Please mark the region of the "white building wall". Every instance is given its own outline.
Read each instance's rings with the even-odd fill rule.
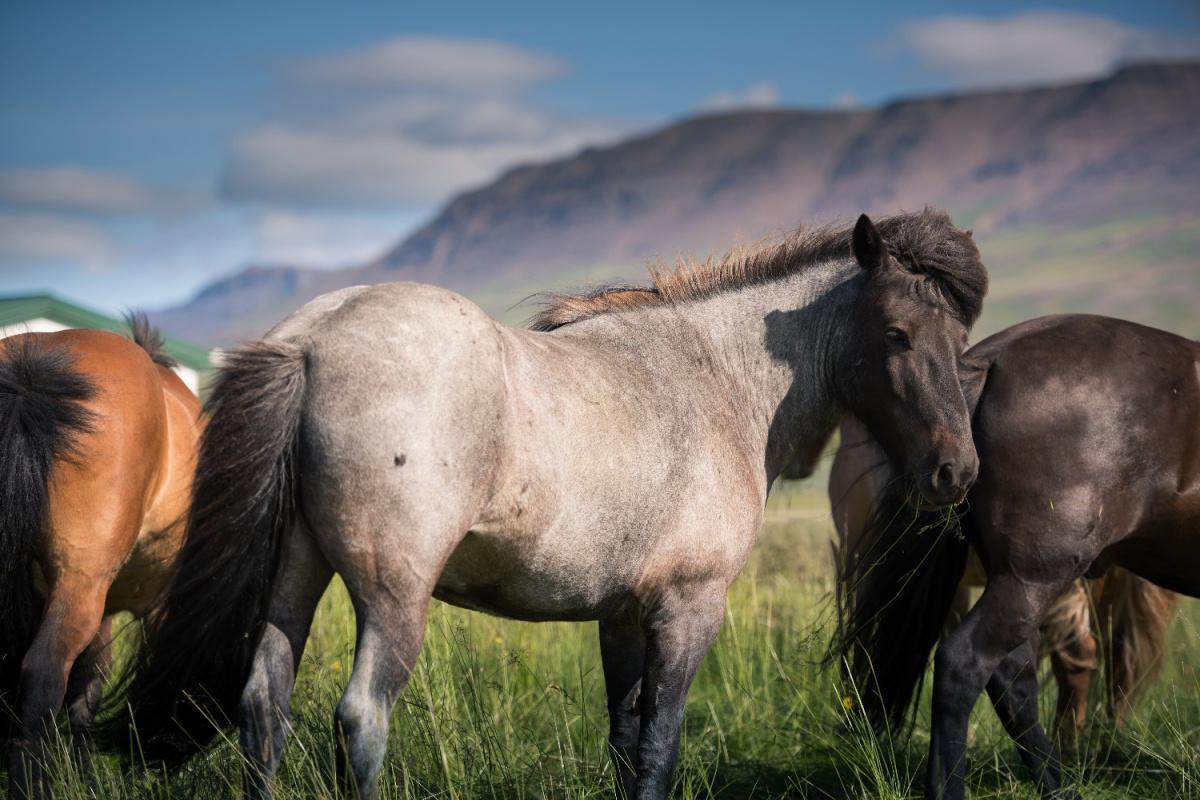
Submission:
[[[0,339],[23,333],[36,332],[55,332],[67,329],[67,326],[50,319],[42,318],[37,318],[7,326],[0,326]],[[179,364],[174,370],[187,387],[194,393],[198,395],[199,387],[199,375],[196,370]]]
[[[65,330],[67,326],[46,318],[36,318],[27,321],[7,326],[0,327],[0,338],[6,338],[13,335],[30,332],[53,332]]]

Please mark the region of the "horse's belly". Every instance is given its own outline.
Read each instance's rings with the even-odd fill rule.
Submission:
[[[564,620],[588,620],[602,618],[620,607],[628,597],[628,579],[620,570],[598,563],[589,551],[569,557],[561,555],[571,548],[557,548],[549,554],[534,547],[523,547],[502,536],[471,532],[453,553],[443,570],[434,591],[434,596],[447,603],[500,616],[533,621]]]

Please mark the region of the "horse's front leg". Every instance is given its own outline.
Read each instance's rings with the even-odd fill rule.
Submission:
[[[991,577],[982,596],[960,625],[944,638],[935,657],[931,734],[925,797],[940,800],[961,800],[965,797],[966,747],[968,719],[971,709],[994,673],[1010,653],[1034,639],[1048,603],[1061,591],[1063,585],[1045,586],[1024,583],[1009,573]],[[1021,709],[1027,712],[1028,708],[1022,702]]]
[[[1016,744],[1020,755],[1043,796],[1059,797],[1063,800],[1078,800],[1079,795],[1063,782],[1059,754],[1038,720],[1038,684],[1036,672],[1036,645],[1028,642],[1007,655],[987,683],[987,691],[1002,725]]]
[[[624,800],[632,800],[636,792],[637,773],[636,769],[641,720],[639,695],[645,664],[646,636],[634,613],[611,620],[602,620],[599,624],[600,647],[607,695],[610,724],[609,744],[618,786],[618,796]]]
[[[646,638],[645,664],[639,701],[641,718],[640,735],[637,750],[637,779],[635,797],[639,800],[663,800],[669,793],[677,760],[687,692],[699,666],[719,631],[724,615],[726,585],[721,582],[701,585],[690,585],[666,588],[645,611],[643,622]]]

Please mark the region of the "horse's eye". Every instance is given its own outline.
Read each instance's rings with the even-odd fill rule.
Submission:
[[[899,348],[907,349],[911,347],[910,340],[905,332],[897,328],[888,328],[885,333],[886,340],[891,344]]]

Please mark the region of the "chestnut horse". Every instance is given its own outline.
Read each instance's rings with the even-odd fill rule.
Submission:
[[[419,653],[430,598],[525,620],[598,620],[602,663],[609,700],[611,750],[621,793],[641,800],[662,800],[671,788],[688,688],[724,619],[725,595],[758,534],[768,488],[785,466],[817,454],[846,408],[865,420],[896,461],[912,474],[927,502],[944,505],[962,498],[975,475],[976,461],[956,365],[987,286],[976,244],[944,214],[930,211],[791,235],[779,244],[659,275],[644,292],[621,287],[553,301],[531,331],[502,326],[464,298],[443,289],[405,283],[348,289],[318,298],[276,327],[265,340],[232,353],[215,386],[197,468],[195,497],[180,566],[161,612],[153,613],[127,696],[143,753],[180,758],[202,747],[218,726],[237,718],[252,793],[269,795],[288,731],[288,705],[314,609],[335,571],[342,576],[354,604],[358,632],[353,673],[335,713],[340,775],[364,799],[377,796],[391,712]]]
[[[959,514],[910,511],[901,481],[888,486],[864,532],[856,558],[846,558],[841,577],[840,647],[861,687],[873,687],[878,717],[903,722],[923,677],[930,652],[941,636],[935,659],[927,797],[958,799],[965,795],[967,717],[984,688],[1043,794],[1078,795],[1063,783],[1058,757],[1038,718],[1035,664],[1039,626],[1056,600],[1080,577],[1097,578],[1116,565],[1170,590],[1200,597],[1200,343],[1131,322],[1089,315],[1061,315],[1027,321],[988,338],[963,355],[963,394],[973,408],[972,429],[981,464],[979,476]],[[984,592],[960,623],[940,636],[972,547],[988,573]]]
[[[1064,755],[1075,752],[1077,737],[1086,720],[1089,690],[1103,658],[1108,660],[1109,672],[1106,697],[1109,715],[1118,726],[1124,721],[1135,698],[1157,674],[1162,662],[1167,630],[1178,604],[1178,595],[1116,566],[1101,578],[1076,580],[1050,607],[1040,625],[1041,650],[1048,655],[1058,692],[1055,719],[1056,742]],[[835,559],[839,566],[860,553],[864,546],[863,536],[877,502],[895,476],[887,457],[860,422],[847,415],[840,423],[840,444],[831,467],[828,490],[838,541],[835,545]],[[971,606],[972,590],[986,585],[986,574],[975,550],[971,551],[946,622],[948,631],[963,618]],[[859,689],[870,694],[871,685]]]
[[[80,732],[91,720],[104,682],[98,664],[106,659],[111,615],[123,610],[142,616],[167,583],[182,538],[201,423],[199,401],[175,373],[158,335],[140,314],[129,317],[134,341],[110,332],[76,329],[52,333],[27,333],[0,340],[0,601],[4,613],[0,634],[0,698],[6,734],[13,739],[9,775],[11,794],[44,794],[46,777],[40,764],[58,712],[65,700],[72,729]]]

